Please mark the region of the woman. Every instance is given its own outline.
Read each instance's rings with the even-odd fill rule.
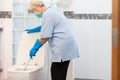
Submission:
[[[31,59],[32,59],[32,57],[36,55],[36,53],[39,49],[43,45],[48,41],[49,46],[52,53],[52,57],[51,74],[52,80],[66,80],[67,71],[69,64],[70,60],[74,59],[78,57],[79,57],[78,48],[74,37],[73,34],[72,28],[71,28],[69,23],[67,19],[58,9],[53,7],[53,6],[46,7],[42,1],[38,1],[34,0],[36,1],[31,1],[28,10],[30,13],[34,13],[38,18],[42,18],[42,22],[40,27],[35,28],[40,30],[41,27],[41,38],[36,40],[35,44],[34,45],[31,49],[29,54]]]

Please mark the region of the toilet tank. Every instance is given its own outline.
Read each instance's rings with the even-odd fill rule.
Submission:
[[[16,64],[21,65],[22,63],[22,65],[27,63],[30,58],[29,59],[29,54],[30,50],[33,46],[36,40],[36,39],[40,39],[40,34],[41,36],[40,32],[34,33],[29,33],[29,34],[25,32],[23,32],[21,36],[17,51],[17,53]],[[30,62],[29,65],[32,65],[30,66],[34,65],[42,67],[44,66],[45,59],[44,58],[44,46],[42,46],[36,54],[35,58],[34,56],[33,58]]]

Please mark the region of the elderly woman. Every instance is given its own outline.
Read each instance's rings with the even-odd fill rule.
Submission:
[[[59,12],[56,8],[52,6],[46,7],[42,1],[40,1],[34,0],[36,1],[31,1],[28,10],[30,13],[34,13],[38,18],[42,18],[42,21],[41,26],[40,26],[35,29],[39,31],[41,27],[41,38],[36,40],[35,44],[34,45],[31,49],[29,54],[31,59],[32,59],[32,57],[36,55],[36,53],[39,49],[43,45],[48,41],[48,43],[52,53],[52,57],[51,74],[52,80],[66,80],[67,71],[69,64],[70,60],[74,59],[78,57],[79,57],[78,48],[75,39],[73,35],[73,32],[67,19],[63,14],[64,13]]]

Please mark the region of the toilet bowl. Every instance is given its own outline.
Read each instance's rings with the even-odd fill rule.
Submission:
[[[41,70],[44,66],[44,60],[45,62],[44,55],[44,46],[40,48],[35,57],[33,57],[32,61],[31,59],[27,67],[26,66],[26,70],[25,71],[25,67],[29,59],[29,52],[30,50],[33,46],[37,38],[38,40],[40,37],[40,33],[36,33],[28,34],[25,32],[23,32],[21,37],[20,40],[17,52],[17,56],[15,65],[13,65],[13,66],[9,68],[8,73],[8,80],[40,80],[40,76],[39,74]]]

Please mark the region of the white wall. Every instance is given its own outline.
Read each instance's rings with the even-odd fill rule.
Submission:
[[[3,6],[4,0],[0,0],[0,11],[4,11],[4,4]]]
[[[2,52],[2,64],[3,70],[2,77],[7,77],[7,72],[8,68],[12,65],[12,19],[10,18],[11,19],[4,18],[6,19],[2,18],[0,20],[0,25],[3,25],[3,31],[1,36],[2,40],[1,38],[1,44],[0,44],[2,49],[1,54]],[[0,0],[0,11],[12,11],[12,0]]]
[[[80,26],[76,26],[76,28],[74,28],[76,32],[77,39],[79,44],[80,56],[81,56],[80,59],[75,62],[75,77],[80,78],[86,78],[90,79],[88,78],[94,79],[92,78],[98,79],[111,80],[111,30],[110,25],[111,27],[111,21],[88,21],[82,20],[81,22],[77,21],[74,23],[79,24],[81,25],[81,29]]]
[[[80,54],[80,58],[76,60],[75,59],[74,66],[74,74],[75,78],[96,79],[111,80],[111,53],[112,55],[111,48],[112,43],[111,40],[112,35],[111,28],[112,30],[111,20],[92,20],[76,19],[71,19],[70,22],[75,32],[75,36],[76,36],[79,48]],[[112,0],[72,0],[70,7],[65,7],[64,10],[67,11],[73,11],[76,13],[87,14],[92,13],[90,14],[105,13],[112,13]]]

